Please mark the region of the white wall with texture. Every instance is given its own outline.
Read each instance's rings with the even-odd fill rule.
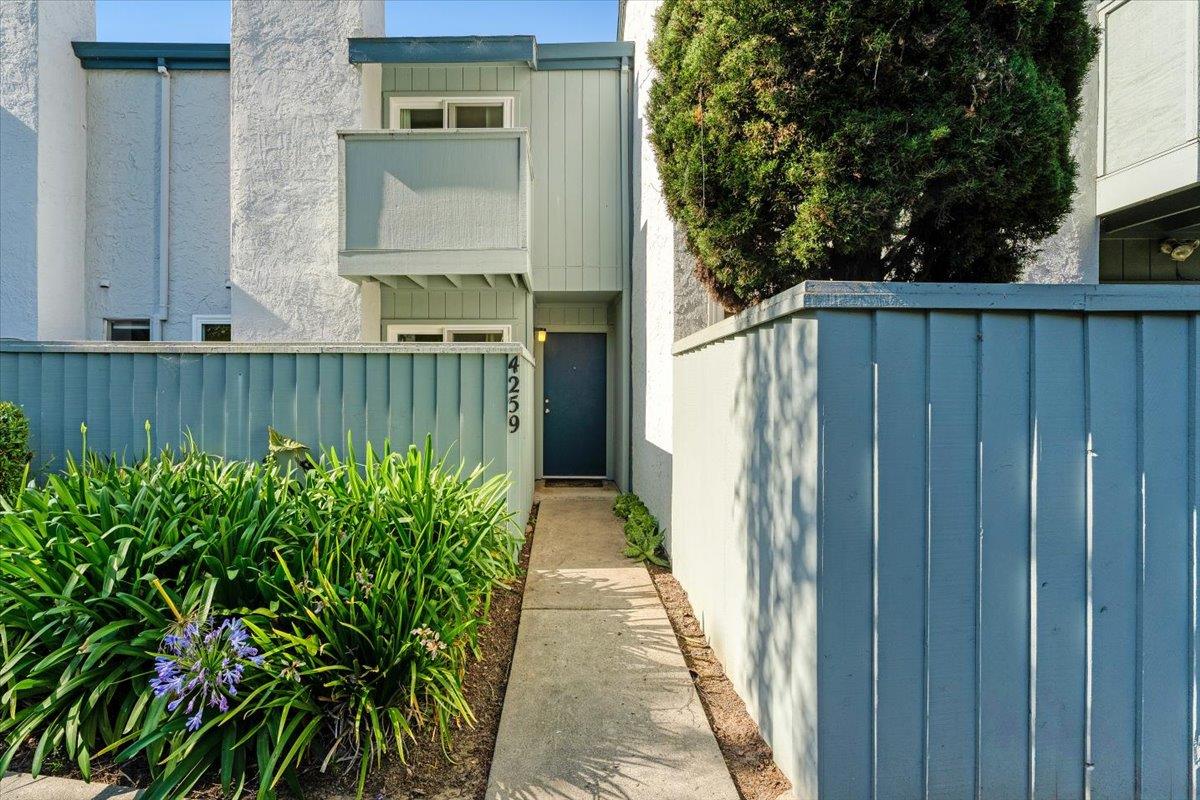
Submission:
[[[160,176],[159,127],[162,117],[159,74],[149,70],[90,70],[88,77],[88,163],[86,275],[87,339],[104,339],[106,319],[151,318],[157,302],[158,218]],[[229,72],[174,70],[170,77],[171,129],[169,232],[169,283],[165,339],[188,340],[192,338],[192,314],[229,314]]]
[[[298,14],[296,4],[285,0],[235,0],[232,5],[230,163],[232,317],[235,337],[240,340],[358,340],[362,330],[358,287],[337,274],[338,188],[338,129],[363,127],[362,70],[349,63],[347,37],[383,35],[383,0],[311,0]]]
[[[83,265],[86,131],[84,123],[85,74],[71,50],[70,41],[95,38],[94,4],[89,0],[65,0],[40,4],[31,0],[6,0],[0,4],[0,178],[4,183],[0,196],[0,337],[55,339],[81,338],[83,330]]]
[[[645,116],[650,86],[655,76],[646,51],[653,36],[655,14],[660,1],[622,2],[619,39],[635,42],[634,71],[634,132],[632,154],[633,217],[632,304],[632,428],[631,433],[632,487],[669,533],[671,512],[673,379],[671,350],[674,339],[676,257],[674,227],[661,192],[659,177]]]

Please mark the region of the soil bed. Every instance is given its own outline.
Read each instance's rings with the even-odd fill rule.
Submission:
[[[684,590],[669,569],[647,563],[647,568],[666,610],[708,718],[741,800],[775,800],[790,797],[791,785],[773,760],[773,754],[724,671],[723,667],[709,646]]]
[[[423,737],[407,744],[407,764],[392,756],[368,776],[364,796],[368,800],[484,800],[516,638],[527,571],[538,510],[535,503],[527,521],[518,577],[511,585],[494,589],[491,603],[489,624],[483,628],[478,639],[482,657],[468,664],[464,682],[465,697],[476,718],[475,726],[464,726],[454,733],[451,760],[447,759],[439,740]],[[91,782],[139,788],[148,784],[149,775],[141,761],[120,765],[106,759],[94,759]],[[354,775],[301,773],[300,778],[305,800],[319,800],[354,796]],[[82,780],[77,766],[60,751],[47,755],[41,774]],[[222,796],[219,782],[202,783],[189,794],[191,800],[216,800]],[[29,772],[35,741],[15,755],[9,772]],[[254,797],[252,788],[243,797]],[[286,790],[281,788],[280,796],[287,796]]]

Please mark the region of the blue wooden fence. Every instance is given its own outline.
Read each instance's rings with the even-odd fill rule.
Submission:
[[[678,575],[723,662],[802,798],[1115,798],[1196,798],[1197,560],[1200,294],[1195,287],[977,287],[808,284],[680,343],[676,347],[672,557]]]
[[[313,447],[345,447],[348,433],[360,452],[367,441],[378,447],[388,438],[395,448],[421,442],[431,434],[437,450],[472,465],[486,464],[491,474],[511,474],[510,506],[523,516],[532,495],[532,424],[525,419],[531,403],[519,403],[517,431],[509,432],[510,373],[529,396],[532,392],[532,361],[520,344],[390,345],[225,345],[2,342],[0,346],[0,399],[18,402],[29,417],[36,470],[54,469],[82,445],[80,425],[86,422],[88,449],[135,457],[145,452],[145,423],[150,422],[154,447],[178,446],[189,433],[203,450],[232,458],[259,459],[266,453],[268,425]]]

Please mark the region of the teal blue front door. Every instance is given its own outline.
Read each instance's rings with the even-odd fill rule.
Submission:
[[[543,474],[550,477],[604,477],[606,472],[606,335],[602,333],[563,333],[549,332],[543,346]]]

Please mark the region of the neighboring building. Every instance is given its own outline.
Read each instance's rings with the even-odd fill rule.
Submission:
[[[233,3],[231,45],[95,43],[93,1],[28,2],[4,6],[4,237],[1,336],[30,339],[432,342],[516,341],[536,357],[538,474],[628,479],[630,236],[630,66],[634,49],[626,43],[538,44],[533,37],[383,38],[383,0],[330,0],[306,4],[303,15],[281,0]],[[8,125],[18,111],[32,118],[24,131]]]

